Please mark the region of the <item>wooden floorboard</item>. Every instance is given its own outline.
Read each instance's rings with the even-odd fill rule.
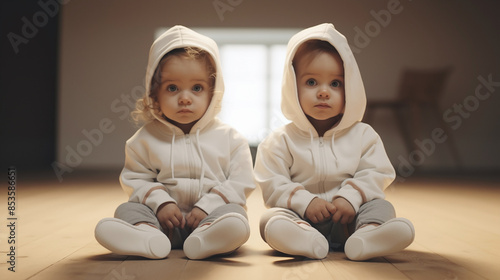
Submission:
[[[0,262],[0,279],[107,279],[239,279],[301,279],[500,279],[500,185],[498,180],[491,181],[443,179],[411,179],[394,184],[386,191],[387,197],[395,206],[398,216],[406,217],[414,223],[416,230],[416,241],[402,252],[364,262],[349,261],[342,252],[330,252],[327,258],[320,261],[288,256],[273,251],[261,240],[257,224],[264,209],[260,191],[256,190],[248,200],[249,218],[252,232],[249,241],[234,254],[197,261],[188,260],[181,250],[173,250],[167,258],[162,260],[150,260],[138,257],[129,257],[112,254],[96,242],[93,236],[94,225],[102,218],[112,216],[115,208],[127,198],[120,187],[115,173],[94,175],[89,173],[82,176],[73,176],[61,182],[50,179],[27,179],[18,181],[16,242],[18,246],[16,258],[16,272],[7,271],[9,264],[5,261]],[[2,182],[0,196],[2,229],[0,233],[0,251],[4,261],[8,258],[7,229],[7,197],[6,184]]]

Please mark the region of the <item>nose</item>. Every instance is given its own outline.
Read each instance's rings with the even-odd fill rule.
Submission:
[[[328,99],[330,96],[330,94],[327,88],[325,87],[321,87],[318,92],[317,95],[318,98],[321,99]]]
[[[188,92],[184,91],[183,91],[179,93],[179,97],[178,101],[179,105],[190,105],[192,103],[192,99],[190,97]]]

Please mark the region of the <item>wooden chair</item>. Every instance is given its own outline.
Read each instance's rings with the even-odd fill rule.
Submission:
[[[448,138],[444,144],[447,144],[457,167],[461,168],[461,160],[455,142],[453,135],[448,125],[444,122],[441,110],[440,111],[439,102],[442,96],[445,84],[452,70],[451,66],[438,69],[429,69],[425,70],[409,69],[404,70],[402,74],[397,98],[395,100],[367,101],[367,108],[364,121],[372,125],[374,112],[379,109],[391,109],[395,114],[399,129],[404,139],[406,147],[409,152],[419,149],[415,143],[416,138],[422,140],[421,136],[422,128],[425,118],[424,113],[431,113],[437,120],[440,126],[444,131]]]

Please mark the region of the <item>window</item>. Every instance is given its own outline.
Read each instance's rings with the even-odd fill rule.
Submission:
[[[192,29],[215,40],[218,44],[225,86],[225,94],[223,100],[222,108],[219,118],[236,129],[246,137],[251,145],[255,146],[267,136],[270,131],[289,122],[282,114],[280,106],[281,98],[281,85],[287,42],[298,30],[292,29],[261,29],[219,28],[194,28]],[[162,29],[157,32],[157,37],[167,29]]]

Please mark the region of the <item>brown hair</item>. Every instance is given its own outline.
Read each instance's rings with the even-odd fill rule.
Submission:
[[[151,111],[153,109],[155,114],[162,115],[157,101],[158,90],[161,84],[161,68],[168,59],[172,57],[178,57],[197,60],[205,63],[209,78],[210,88],[210,92],[213,93],[215,83],[216,73],[215,62],[211,55],[205,50],[195,47],[186,47],[182,48],[178,48],[171,51],[164,55],[158,64],[152,77],[150,84],[150,89],[148,97],[139,98],[136,102],[136,109],[131,113],[131,117],[137,125],[141,122],[148,122],[154,120],[155,118]],[[153,102],[152,104],[148,104],[147,99],[151,98]]]
[[[306,54],[311,54],[328,53],[334,55],[340,55],[334,46],[329,43],[329,42],[321,40],[315,39],[310,40],[306,41],[300,45],[296,52],[292,61],[292,65],[295,67],[297,59],[304,56]]]

